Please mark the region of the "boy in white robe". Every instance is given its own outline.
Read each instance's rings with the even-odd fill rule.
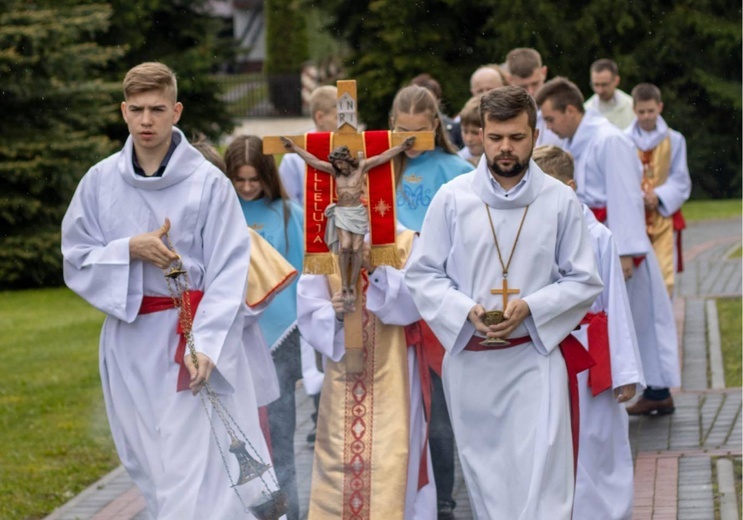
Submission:
[[[541,107],[547,125],[558,135],[569,140],[567,149],[574,157],[577,195],[612,232],[618,249],[625,279],[647,387],[638,401],[627,408],[630,414],[650,414],[661,415],[673,413],[675,409],[669,388],[680,385],[677,333],[672,307],[657,260],[646,232],[643,196],[641,191],[642,167],[633,144],[625,134],[596,112],[583,109],[583,97],[576,85],[564,78],[558,77],[547,82],[537,94],[537,102]]]
[[[253,517],[246,509],[268,492],[259,478],[231,490],[238,473],[238,464],[227,451],[231,440],[208,399],[205,407],[198,395],[207,381],[257,451],[247,448],[253,459],[270,460],[258,423],[256,400],[245,350],[241,343],[250,242],[233,188],[225,176],[188,143],[176,125],[182,111],[174,73],[161,63],[144,63],[130,70],[125,79],[122,112],[130,133],[123,150],[93,166],[81,181],[61,225],[65,281],[70,288],[107,315],[100,339],[100,372],[111,431],[121,461],[144,496],[150,517],[160,519],[228,519]],[[188,276],[193,321],[192,332],[198,368],[182,345],[177,330],[180,318],[163,274],[178,259]],[[269,472],[263,478],[272,483]]]
[[[583,348],[569,337],[602,289],[580,205],[571,189],[544,174],[530,158],[536,138],[536,105],[526,90],[514,86],[491,90],[482,97],[481,110],[485,153],[475,171],[460,176],[441,187],[431,203],[405,279],[420,312],[447,351],[443,363],[443,381],[462,466],[475,519],[570,520],[574,488],[574,456],[569,385],[575,385],[574,374],[590,366],[590,359],[581,367],[572,362],[588,356]],[[486,309],[504,311],[504,322],[487,326],[483,320]],[[509,340],[508,346],[486,346],[481,343],[486,338]]]
[[[611,232],[595,218],[590,209],[584,205],[583,211],[592,239],[596,261],[604,286],[603,292],[594,302],[579,331],[573,333],[591,354],[598,365],[578,375],[580,399],[580,427],[579,452],[573,520],[627,520],[631,518],[634,492],[632,455],[628,434],[628,416],[622,405],[634,396],[636,385],[644,385],[639,353],[618,253]],[[533,158],[542,170],[574,189],[573,160],[570,154],[555,146],[542,146],[535,149]]]
[[[680,232],[686,227],[681,211],[681,207],[691,194],[691,182],[687,162],[686,142],[683,135],[669,127],[661,115],[664,107],[659,88],[653,84],[641,83],[632,89],[633,108],[637,117],[625,132],[634,143],[638,150],[638,154],[643,164],[643,188],[648,234],[659,262],[669,295],[673,295],[675,271],[682,271]],[[674,263],[674,232],[679,234],[676,241],[677,257]]]
[[[375,518],[414,520],[427,520],[436,517],[436,491],[427,439],[419,361],[416,349],[402,343],[378,343],[367,350],[364,373],[359,380],[364,382],[362,398],[361,388],[348,386],[355,376],[344,371],[345,340],[344,319],[348,319],[340,292],[333,293],[331,278],[340,278],[337,274],[332,276],[316,275],[301,275],[298,287],[298,324],[303,338],[324,357],[325,375],[320,400],[309,519],[346,518],[355,507]],[[403,335],[401,328],[419,321],[420,316],[403,281],[404,271],[388,266],[380,266],[373,270],[369,264],[369,251],[367,243],[364,252],[364,268],[368,274],[368,286],[365,293],[367,317],[376,322],[375,334],[380,334],[380,326],[386,327],[394,334]],[[360,501],[355,505],[353,490],[345,489],[343,484],[353,480],[354,466],[345,462],[344,448],[354,450],[351,435],[359,437],[356,442],[369,440],[370,460],[363,460]],[[405,262],[415,240],[414,233],[399,226],[397,240]],[[363,407],[350,413],[343,414],[344,394],[350,391]],[[396,471],[385,473],[384,469],[397,468],[407,457],[407,470],[399,476]],[[395,440],[408,430],[408,445],[400,445]],[[345,433],[343,423],[353,427],[354,416],[364,421]],[[401,382],[405,382],[404,395],[393,395]],[[397,481],[404,483],[404,490],[393,484]],[[407,365],[400,372],[400,362]],[[363,459],[366,449],[359,454]],[[395,352],[401,346],[405,351]],[[394,436],[385,436],[394,431]]]

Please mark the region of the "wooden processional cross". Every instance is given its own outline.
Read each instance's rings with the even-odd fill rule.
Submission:
[[[435,146],[434,132],[400,132],[374,131],[360,132],[357,111],[357,89],[355,80],[342,80],[337,82],[337,128],[335,132],[315,132],[300,136],[288,136],[298,147],[309,152],[322,161],[327,161],[329,152],[341,146],[347,146],[352,157],[356,158],[361,151],[366,158],[377,155],[394,146],[401,145],[406,138],[414,136],[415,140],[412,150],[419,151],[433,150]],[[394,171],[388,163],[376,167],[367,173],[367,205],[370,219],[371,265],[391,265],[398,267],[399,254],[396,243],[395,191]],[[325,208],[336,199],[333,176],[307,166],[304,184],[305,230],[305,245],[304,272],[314,274],[334,274],[337,263],[324,241],[326,223]],[[360,285],[356,291],[355,311],[346,315],[344,321],[346,344],[346,367],[348,372],[357,373],[363,371],[363,351],[361,322],[362,303]],[[263,154],[286,154],[287,150],[279,135],[263,137]]]

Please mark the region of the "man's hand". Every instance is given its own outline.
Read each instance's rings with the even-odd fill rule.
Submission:
[[[620,256],[620,260],[624,278],[626,280],[632,277],[634,269],[634,264],[632,256]]]
[[[524,299],[515,299],[508,302],[504,316],[504,321],[496,325],[490,327],[490,333],[487,337],[506,339],[516,328],[520,326],[523,322],[531,313],[530,308]]]
[[[285,148],[290,151],[293,150],[294,146],[294,142],[290,139],[286,137],[282,136],[280,136],[280,138]]]
[[[530,314],[530,310],[527,303],[524,300],[519,299],[510,301],[504,314],[504,321],[496,325],[487,326],[483,321],[483,317],[485,310],[481,304],[477,304],[471,308],[468,314],[468,319],[475,327],[478,332],[489,338],[495,338],[506,339]]]
[[[628,384],[614,389],[614,397],[617,403],[623,403],[628,401],[634,397],[636,390],[636,384]]]
[[[371,248],[370,243],[364,242],[361,253],[362,257],[362,267],[366,270],[368,274],[372,274],[375,268],[371,264]]]
[[[659,201],[658,197],[653,190],[644,193],[643,196],[645,208],[647,210],[654,210],[658,209]]]
[[[131,237],[129,243],[130,259],[139,260],[150,263],[162,269],[166,269],[171,263],[179,258],[177,254],[167,248],[161,238],[170,230],[170,222],[167,217],[162,227],[156,230]]]
[[[401,146],[402,146],[403,150],[407,150],[411,149],[414,145],[416,138],[415,136],[410,136],[404,140]]]
[[[489,331],[490,333],[490,328],[484,324],[483,319],[482,319],[485,312],[484,308],[481,304],[477,304],[471,308],[468,314],[468,319],[475,327],[478,332],[486,336]]]
[[[197,395],[204,385],[208,381],[212,371],[215,366],[212,360],[205,354],[197,352],[196,354],[198,369],[195,367],[190,353],[186,352],[184,355],[184,363],[189,372],[191,377],[191,381],[189,385],[193,395]]]
[[[335,312],[337,320],[342,321],[344,318],[345,313],[354,312],[355,310],[355,303],[348,304],[346,301],[341,290],[333,295],[331,299],[331,303]]]

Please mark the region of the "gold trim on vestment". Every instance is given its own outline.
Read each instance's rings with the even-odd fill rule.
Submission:
[[[338,363],[327,359],[319,409],[311,488],[309,520],[325,520],[330,518],[362,520],[388,519],[403,520],[406,492],[409,443],[409,391],[407,351],[403,327],[386,325],[370,312],[360,309],[362,317],[362,344],[365,360],[363,373],[347,374],[343,358]],[[408,231],[397,236],[403,262],[409,254],[414,233]],[[337,273],[327,277],[331,294],[339,292],[341,284],[340,277]],[[363,294],[360,307],[364,310],[366,298]]]
[[[248,306],[253,307],[262,303],[274,293],[279,292],[291,283],[298,275],[296,269],[267,241],[259,234],[248,226],[251,243],[251,250],[248,275],[246,302]]]
[[[334,272],[337,262],[333,254],[331,253],[309,253],[305,252],[303,266],[303,272],[306,274],[328,274]]]
[[[674,250],[674,232],[672,218],[663,216],[656,209],[647,219],[647,232],[657,258],[667,290],[672,294],[675,275]],[[670,136],[663,139],[652,151],[644,152],[638,149],[638,154],[642,161],[643,153],[651,153],[651,158],[645,173],[644,182],[654,188],[658,187],[666,182],[670,173],[671,159],[671,144]]]

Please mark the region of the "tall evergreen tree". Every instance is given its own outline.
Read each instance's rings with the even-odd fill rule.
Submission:
[[[325,0],[322,4],[328,18],[328,29],[346,40],[353,51],[345,62],[348,76],[358,80],[361,116],[372,126],[385,125],[394,92],[416,74],[427,71],[440,81],[451,112],[458,110],[469,95],[468,80],[471,73],[482,64],[503,62],[508,51],[516,47],[533,47],[540,51],[551,75],[563,75],[577,83],[587,97],[592,94],[589,83],[589,65],[598,58],[611,58],[619,63],[622,88],[629,91],[637,82],[653,82],[662,89],[666,106],[664,118],[687,137],[690,169],[696,197],[739,197],[741,193],[741,5],[721,0],[661,0],[654,2],[615,2],[611,0],[484,0],[474,3],[467,0],[419,0],[413,3],[396,0]]]
[[[185,106],[179,126],[189,138],[201,132],[214,140],[233,130],[234,124],[225,105],[219,98],[220,89],[213,75],[219,67],[229,62],[234,55],[235,45],[233,40],[220,38],[224,21],[209,14],[209,0],[108,0],[113,9],[110,30],[95,39],[102,45],[123,47],[125,54],[108,68],[108,79],[120,82],[131,67],[146,61],[160,61],[175,71],[178,79],[178,98]],[[122,124],[109,128],[109,134],[123,141],[126,136],[126,128]],[[66,0],[72,3],[79,4],[86,0]],[[89,3],[101,0],[87,0]]]
[[[121,53],[117,50],[92,43],[91,37],[108,29],[112,9],[104,5],[46,8],[24,1],[4,0],[0,12],[0,150],[0,283],[0,288],[9,288],[61,283],[60,222],[79,179],[91,165],[108,155],[116,145],[100,132],[103,126],[119,117],[117,105],[111,103],[111,91],[119,87],[93,78],[100,77],[100,70]]]

